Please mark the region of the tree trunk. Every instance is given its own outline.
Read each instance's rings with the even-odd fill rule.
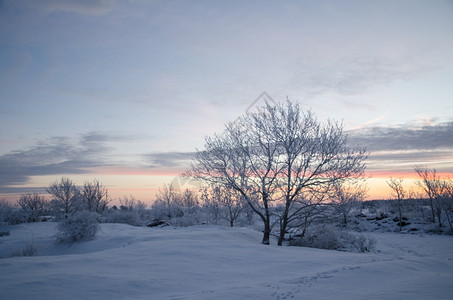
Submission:
[[[445,212],[448,223],[450,227],[450,229],[453,233],[453,228],[451,219],[450,218],[448,210],[446,208]]]
[[[432,215],[432,222],[435,223],[435,212],[434,208],[433,201],[432,197],[430,197],[430,203]]]
[[[264,230],[262,244],[266,245],[270,245],[270,235],[271,231],[270,220],[270,216],[268,204],[266,196],[262,197],[264,198],[263,200],[265,208],[265,213],[263,221],[264,221]]]
[[[283,221],[281,224],[280,229],[280,233],[278,241],[278,246],[282,246],[283,241],[286,233],[287,222],[287,218],[288,217],[284,216]]]
[[[285,210],[283,215],[283,219],[280,225],[280,233],[278,241],[278,246],[282,246],[283,241],[285,237],[287,227],[288,223],[288,219],[289,209],[291,201],[291,200],[287,195],[286,199]]]
[[[439,212],[437,213],[438,221],[439,228],[442,228],[442,223],[441,216],[442,212],[441,210],[439,214]]]
[[[264,223],[264,230],[262,244],[266,245],[270,245],[270,222],[268,217]]]

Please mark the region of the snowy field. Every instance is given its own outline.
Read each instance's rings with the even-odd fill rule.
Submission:
[[[52,237],[56,223],[34,223],[10,226],[10,236],[0,236],[0,299],[271,299],[453,299],[453,237],[422,234],[370,233],[377,241],[375,253],[354,253],[285,246],[281,247],[260,245],[262,234],[249,228],[232,228],[206,225],[183,228],[155,228],[137,227],[121,224],[101,224],[101,230],[95,240],[68,244],[56,243]],[[11,253],[17,253],[31,244],[38,250],[35,257],[11,257]]]

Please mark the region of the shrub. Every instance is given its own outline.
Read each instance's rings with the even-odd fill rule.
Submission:
[[[289,246],[298,246],[332,250],[348,251],[355,252],[366,252],[373,251],[375,246],[376,241],[371,238],[356,234],[352,234],[346,231],[340,230],[330,225],[320,225],[318,226],[314,226],[302,237],[290,241]]]
[[[80,211],[71,216],[69,216],[58,224],[56,238],[60,241],[70,241],[89,240],[94,239],[95,235],[99,230],[99,225],[100,217],[97,213],[86,211]]]
[[[108,223],[121,223],[130,225],[137,226],[143,225],[144,222],[142,221],[140,217],[137,213],[133,211],[123,210],[116,210],[118,211],[113,211],[106,215],[105,218],[105,222]]]
[[[38,251],[38,250],[37,246],[33,243],[28,243],[23,249],[19,250],[13,251],[11,255],[13,257],[34,256],[36,256]]]
[[[16,206],[11,205],[10,203],[3,199],[0,199],[0,223],[2,223],[10,225],[15,225],[17,224],[26,223],[28,219],[28,215],[26,214],[24,210],[20,209]]]
[[[374,251],[375,249],[376,241],[375,239],[370,237],[366,237],[362,235],[359,235],[349,234],[350,238],[349,241],[351,248],[357,252],[361,253]]]

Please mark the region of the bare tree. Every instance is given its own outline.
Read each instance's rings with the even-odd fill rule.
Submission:
[[[206,197],[211,208],[216,214],[220,218],[225,220],[229,222],[230,227],[234,227],[234,222],[239,218],[240,214],[244,207],[243,202],[242,195],[238,192],[231,188],[227,188],[217,185],[213,185],[207,193]]]
[[[51,205],[54,209],[58,215],[62,214],[66,217],[76,212],[80,203],[80,195],[79,190],[71,179],[63,177],[59,180],[61,181],[56,181],[50,184],[46,189],[47,193],[51,194]]]
[[[183,193],[179,196],[180,201],[179,201],[181,206],[186,209],[189,214],[195,214],[199,206],[198,195],[193,191],[189,189],[185,189]]]
[[[441,218],[443,209],[442,208],[442,180],[438,175],[436,169],[430,169],[426,167],[420,166],[416,166],[414,169],[420,178],[417,184],[425,192],[429,199],[432,215],[432,222],[435,222],[437,216],[438,223],[439,227],[442,227],[442,222]]]
[[[44,197],[38,193],[29,193],[21,195],[18,201],[19,206],[26,212],[28,216],[28,220],[31,222],[36,222],[40,216],[42,216],[45,210],[48,203]]]
[[[214,224],[218,224],[218,223],[221,218],[220,214],[221,212],[221,206],[219,202],[214,199],[211,195],[211,190],[208,186],[204,186],[200,188],[200,197],[204,208],[207,209],[208,217],[208,221],[213,223]]]
[[[292,202],[288,219],[288,223],[287,230],[290,234],[290,238],[295,236],[302,237],[306,234],[308,228],[314,223],[319,223],[328,219],[330,215],[328,212],[330,207],[325,203],[329,195],[326,191],[322,192],[317,191],[315,192],[305,192],[299,195],[297,199]],[[280,223],[282,222],[282,218],[280,214]]]
[[[362,202],[367,192],[366,188],[363,182],[353,180],[355,181],[347,181],[343,183],[334,184],[332,193],[332,197],[331,204],[333,205],[334,209],[338,215],[342,216],[344,226],[347,226],[348,220],[348,214],[356,207]]]
[[[132,195],[128,196],[125,195],[119,198],[120,206],[120,210],[132,211],[134,208],[136,204],[136,200],[135,199]]]
[[[181,196],[179,192],[174,188],[172,183],[168,184],[164,184],[159,190],[156,196],[156,200],[154,202],[152,206],[154,210],[158,209],[162,209],[165,211],[164,214],[166,218],[170,219],[174,217],[179,216],[183,213],[181,209],[181,205],[180,204],[181,200]]]
[[[82,193],[81,198],[86,210],[93,212],[102,213],[106,209],[108,204],[111,200],[108,194],[108,189],[101,185],[99,181],[96,179],[91,182],[85,182],[82,189]]]
[[[348,148],[347,143],[347,136],[343,131],[343,125],[330,120],[324,123],[318,121],[311,111],[305,113],[300,111],[299,106],[288,101],[286,106],[276,106],[270,116],[273,120],[271,133],[275,136],[275,142],[280,146],[279,157],[282,161],[283,165],[281,172],[279,185],[281,193],[284,197],[285,209],[281,226],[278,244],[282,245],[291,213],[290,208],[303,192],[319,190],[323,192],[330,190],[330,186],[340,184],[346,180],[363,177],[365,166],[363,162],[367,156],[365,149],[357,148]],[[272,111],[269,106],[268,111]]]
[[[448,179],[443,181],[442,186],[442,205],[451,231],[453,232],[453,181],[452,179]]]
[[[398,212],[398,217],[399,221],[398,224],[401,232],[402,229],[403,223],[402,217],[403,209],[403,202],[406,198],[406,192],[403,186],[403,179],[401,178],[390,178],[390,179],[387,183],[391,189],[392,191],[391,195],[396,201],[397,205],[396,205]]]
[[[236,122],[227,124],[224,134],[205,138],[205,150],[197,152],[191,170],[187,172],[186,176],[191,176],[215,184],[234,189],[241,194],[250,207],[263,221],[264,226],[262,244],[270,244],[271,222],[271,214],[272,196],[277,187],[277,179],[281,167],[274,162],[278,157],[277,146],[268,132],[270,128],[266,126],[262,115],[249,113],[240,118]],[[252,200],[255,195],[259,195],[261,201],[257,202]]]
[[[331,121],[319,123],[312,112],[302,113],[298,105],[288,100],[286,105],[279,104],[274,106],[267,104],[254,113],[248,113],[233,123],[227,123],[224,134],[206,138],[205,150],[198,151],[191,170],[186,174],[202,180],[220,184],[238,191],[256,214],[262,219],[264,226],[263,244],[269,244],[271,225],[272,205],[283,204],[284,208],[280,216],[280,231],[278,244],[282,245],[292,214],[291,209],[303,193],[307,191],[325,190],[327,186],[350,178],[362,176],[365,166],[363,162],[367,156],[364,149],[352,149],[346,146],[347,141],[341,124]],[[251,201],[254,195],[259,195],[260,200],[257,204]]]

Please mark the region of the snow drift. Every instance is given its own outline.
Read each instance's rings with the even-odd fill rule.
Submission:
[[[351,253],[299,247],[287,247],[267,246],[260,244],[262,234],[249,228],[232,228],[216,226],[198,226],[183,228],[157,228],[135,227],[123,224],[101,224],[101,230],[94,240],[71,243],[55,243],[55,223],[33,223],[10,226],[10,235],[0,237],[0,290],[3,299],[291,299],[399,299],[449,299],[453,294],[453,237],[443,236],[390,233],[371,233],[377,242],[375,253]],[[31,244],[37,249],[34,257],[11,257],[11,253]]]

